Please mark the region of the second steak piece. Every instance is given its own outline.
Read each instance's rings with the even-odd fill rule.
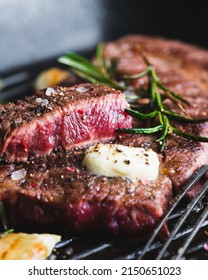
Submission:
[[[170,179],[166,175],[162,175],[163,169],[162,163],[159,170],[159,174],[156,180],[150,180],[144,179],[133,182],[126,178],[118,177],[97,176],[85,170],[82,161],[85,150],[80,149],[66,152],[51,153],[49,156],[39,158],[20,164],[0,164],[0,201],[4,202],[7,215],[12,227],[28,227],[37,227],[48,231],[52,229],[61,232],[65,230],[68,232],[86,233],[98,231],[102,232],[107,231],[116,235],[123,234],[128,236],[145,237],[149,235],[164,212],[172,197],[172,188]],[[164,233],[167,233],[167,228],[164,226]]]
[[[83,84],[70,87],[57,87],[39,91],[34,95],[26,98],[15,103],[10,103],[0,106],[0,155],[1,159],[11,162],[17,161],[18,162],[25,161],[29,158],[34,156],[36,157],[48,154],[54,149],[60,147],[67,149],[77,146],[81,146],[90,144],[113,138],[118,128],[127,128],[132,126],[132,118],[125,113],[124,109],[129,106],[126,100],[124,94],[117,90],[97,85]]]

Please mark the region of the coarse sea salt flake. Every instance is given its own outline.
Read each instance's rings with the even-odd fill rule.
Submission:
[[[76,88],[76,92],[77,91],[81,93],[87,92],[87,89],[84,87],[80,87]]]
[[[18,170],[14,172],[13,172],[11,176],[12,180],[19,180],[24,179],[27,173],[28,172],[24,169],[19,169],[21,170]]]
[[[36,98],[36,102],[39,103],[43,102],[42,101],[42,98]]]
[[[45,106],[48,105],[49,101],[47,99],[43,99],[41,102],[41,106]]]
[[[46,96],[51,96],[51,94],[57,94],[57,93],[53,88],[49,87],[46,89],[45,95],[46,93]]]

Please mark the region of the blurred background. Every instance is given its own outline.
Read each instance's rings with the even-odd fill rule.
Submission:
[[[207,23],[207,1],[180,1],[146,0],[142,1],[138,0],[37,0],[30,1],[26,0],[0,0],[0,7],[1,14],[0,19],[0,73],[18,67],[53,58],[66,51],[71,50],[80,52],[85,51],[92,50],[100,40],[106,41],[118,38],[125,34],[136,33],[152,35],[157,35],[169,38],[174,38],[206,48],[208,48]]]

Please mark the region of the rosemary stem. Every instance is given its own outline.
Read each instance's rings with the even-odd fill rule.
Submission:
[[[128,80],[132,80],[141,78],[145,76],[152,71],[153,68],[152,65],[149,65],[144,71],[139,73],[140,74],[132,75],[126,75],[122,76],[123,79]]]

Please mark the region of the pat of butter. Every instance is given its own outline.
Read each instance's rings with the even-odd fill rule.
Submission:
[[[143,148],[137,148],[114,144],[97,144],[99,145],[92,146],[87,149],[82,163],[88,171],[100,176],[102,175],[110,177],[118,176],[128,178],[132,181],[142,180],[140,179],[156,180],[158,175],[159,169],[159,160],[157,154],[153,151],[151,149],[147,150]]]

